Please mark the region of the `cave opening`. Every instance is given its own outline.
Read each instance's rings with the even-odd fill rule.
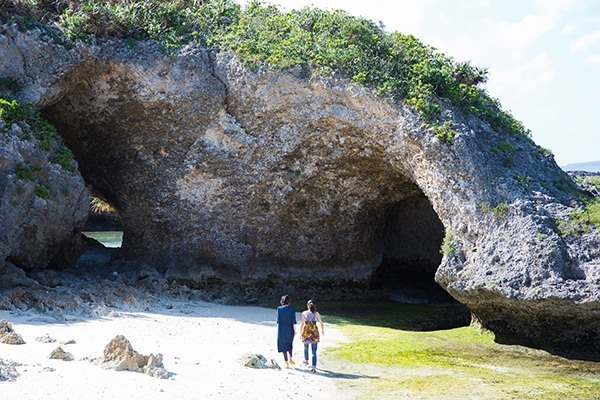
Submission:
[[[98,242],[106,248],[116,248],[120,249],[123,241],[123,224],[118,211],[99,191],[90,190],[91,203],[87,221],[85,226],[82,231],[85,241],[92,247]]]
[[[372,276],[371,284],[373,289],[383,290],[391,300],[407,303],[454,303],[455,301],[444,289],[435,282],[435,273],[442,260],[442,255],[440,250],[444,235],[444,227],[430,203],[423,193],[418,194],[395,202],[389,206],[386,212],[380,233],[380,244],[382,251],[382,262]]]

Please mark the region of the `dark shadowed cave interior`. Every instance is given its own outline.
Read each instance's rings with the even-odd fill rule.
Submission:
[[[386,217],[381,239],[383,251],[381,264],[372,276],[372,286],[377,289],[384,289],[392,300],[417,303],[426,302],[444,302],[453,301],[452,297],[435,282],[434,276],[442,258],[440,249],[444,235],[444,227],[424,194],[408,198],[395,203],[389,207]]]
[[[391,299],[397,301],[414,303],[435,302],[446,302],[454,300],[434,280],[435,272],[441,261],[442,256],[440,248],[444,234],[443,226],[427,199],[423,196],[415,196],[392,204],[386,213],[384,226],[379,239],[382,250],[382,263],[372,276],[371,284],[373,289],[380,289],[386,291]],[[84,231],[103,232],[122,232],[123,228],[118,213],[102,212],[91,212]]]

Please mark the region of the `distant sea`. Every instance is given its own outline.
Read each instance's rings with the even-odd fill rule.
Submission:
[[[600,160],[596,161],[594,161],[579,163],[568,164],[560,167],[565,171],[583,171],[596,172],[600,172]]]

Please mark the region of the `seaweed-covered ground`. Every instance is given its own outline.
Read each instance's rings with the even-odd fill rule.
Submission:
[[[348,338],[348,342],[328,351],[328,358],[346,360],[341,371],[351,374],[360,371],[372,378],[365,381],[343,381],[342,386],[350,398],[373,399],[527,399],[600,399],[600,363],[585,360],[598,359],[598,354],[573,353],[567,358],[546,351],[520,345],[498,343],[505,340],[475,325],[459,326],[465,311],[454,305],[417,305],[383,302],[368,304],[337,303],[329,306],[336,316],[328,319]],[[556,354],[569,354],[569,349],[556,349]]]

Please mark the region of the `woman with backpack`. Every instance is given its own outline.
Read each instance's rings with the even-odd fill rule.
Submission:
[[[303,364],[307,367],[309,358],[308,351],[309,345],[311,346],[312,354],[312,363],[311,372],[316,373],[317,357],[317,349],[320,338],[317,322],[320,324],[321,334],[324,335],[324,328],[320,313],[316,309],[316,305],[312,300],[308,300],[307,305],[307,310],[302,313],[302,318],[300,326],[301,338],[304,345],[304,359]]]

